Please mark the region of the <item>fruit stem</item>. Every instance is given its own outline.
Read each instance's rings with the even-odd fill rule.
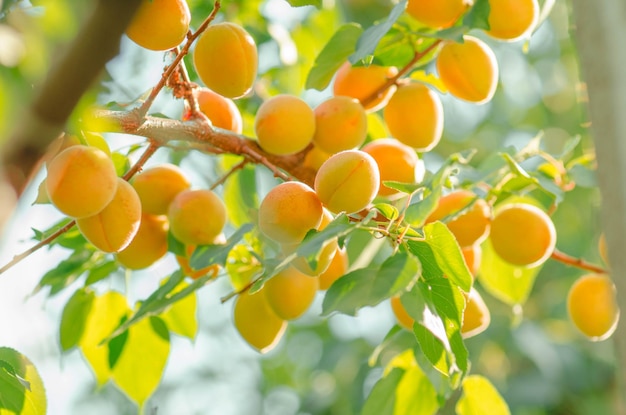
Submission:
[[[242,169],[249,163],[249,159],[245,159],[235,165],[227,172],[215,182],[210,186],[210,190],[213,190],[223,183],[233,174],[237,171]]]
[[[608,270],[585,261],[580,258],[573,257],[555,249],[551,256],[551,258],[558,261],[568,265],[576,267],[596,273],[607,274]]]

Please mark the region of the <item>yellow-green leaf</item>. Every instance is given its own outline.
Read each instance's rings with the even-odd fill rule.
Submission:
[[[25,356],[13,349],[6,347],[0,347],[0,415],[45,415],[47,406],[47,402],[43,382],[32,362]]]
[[[174,303],[168,310],[161,314],[161,318],[166,325],[169,331],[192,340],[196,337],[198,326],[196,314],[197,306],[197,296],[195,292],[190,295]],[[178,292],[190,284],[183,281],[172,292],[172,294]]]
[[[457,403],[456,408],[456,415],[482,415],[486,414],[493,415],[510,415],[510,411],[507,404],[497,390],[487,378],[477,375],[472,375],[465,378],[463,382],[463,394]]]

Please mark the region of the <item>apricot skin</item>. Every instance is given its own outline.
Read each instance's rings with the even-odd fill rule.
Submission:
[[[447,28],[453,25],[459,18],[472,4],[466,0],[409,0],[407,5],[406,12],[416,19],[428,26],[434,28]]]
[[[431,151],[439,142],[442,136],[444,117],[442,104],[438,95],[425,85],[418,83],[412,83],[400,87],[392,96],[383,113],[385,122],[392,136],[401,142],[421,152]]]
[[[88,217],[97,214],[113,199],[117,188],[118,182],[114,164],[104,152],[94,147],[89,147],[82,145],[74,145],[62,151],[49,163],[46,181],[46,189],[50,199],[56,208],[66,215],[76,218]]]
[[[463,315],[461,331],[463,338],[469,338],[479,334],[486,330],[490,323],[490,312],[479,293],[479,292],[472,287],[468,295],[464,293],[466,304]]]
[[[306,259],[307,258],[297,256],[291,263],[291,265],[304,274],[311,276],[317,276],[327,270],[331,263],[338,248],[337,238],[333,238],[324,245],[318,255],[316,264],[313,268]],[[317,229],[319,231],[323,230],[333,219],[332,214],[326,209],[324,208],[321,222]],[[296,251],[300,244],[296,243],[297,244],[283,245],[282,248],[284,255],[289,255]]]
[[[138,10],[137,10],[126,31],[127,36],[136,43],[144,48],[156,51],[163,51],[171,49],[179,45],[186,37],[190,25],[191,15],[186,0],[142,0]]]
[[[319,286],[318,279],[305,274],[301,272],[294,267],[290,266],[269,279],[264,286],[264,291],[269,305],[278,316],[286,320],[293,320],[301,316],[309,308],[313,301]]]
[[[179,193],[174,199],[170,205],[168,211],[168,216],[170,223],[170,230],[174,237],[186,245],[198,245],[211,244],[222,231],[226,222],[226,209],[223,202],[216,194],[209,190],[205,189],[198,190],[185,190]]]
[[[349,62],[345,62],[337,71],[333,85],[333,94],[336,96],[346,96],[354,98],[362,103],[373,93],[381,88],[387,81],[398,73],[397,67],[385,67],[377,65],[373,65],[358,67],[353,67]],[[393,86],[383,91],[379,96],[370,102],[363,105],[367,112],[374,112],[384,107],[397,87]]]
[[[269,305],[263,290],[250,294],[248,290],[238,295],[235,301],[233,314],[234,326],[245,341],[252,347],[261,353],[266,353],[275,347],[283,336],[287,326],[287,322],[276,315]]]
[[[168,230],[169,226],[167,218],[161,215],[142,214],[141,221],[137,233],[126,248],[116,254],[116,258],[125,268],[135,270],[144,269],[155,263],[167,253],[168,245]]]
[[[586,274],[581,277],[573,284],[568,293],[567,302],[567,309],[569,317],[578,330],[593,341],[600,341],[610,337],[616,328],[619,317],[619,310],[615,296],[615,287],[612,280],[606,275],[600,274]]]
[[[313,139],[314,144],[325,152],[332,154],[345,150],[356,148],[361,146],[365,140],[367,133],[367,116],[363,107],[358,101],[352,98],[344,96],[336,96],[330,98],[319,105],[314,109],[315,119],[315,133]]]
[[[231,131],[237,134],[242,134],[243,122],[241,113],[235,103],[230,99],[222,96],[207,88],[196,88],[193,93],[198,103],[200,111],[209,118],[213,126]],[[189,119],[189,115],[185,115],[183,119]]]
[[[345,212],[349,214],[362,210],[370,204],[378,192],[380,183],[380,174],[375,161],[369,154],[359,150],[346,150],[332,156],[321,166],[316,175],[314,187],[319,198],[327,209],[334,213]]]
[[[401,302],[400,297],[390,297],[390,302],[392,310],[398,324],[402,327],[410,331],[413,331],[414,319],[409,315],[404,306]]]
[[[190,263],[190,259],[192,255],[196,248],[197,247],[193,245],[189,245],[185,247],[185,256],[176,255],[176,259],[184,275],[189,277],[192,279],[197,279],[210,274],[214,277],[216,277],[219,271],[219,264],[213,264],[203,267],[199,269],[193,268]],[[220,234],[213,242],[215,244],[222,243],[223,234]]]
[[[164,164],[149,168],[138,174],[133,179],[132,184],[141,199],[143,212],[148,214],[159,215],[167,214],[169,206],[173,199],[181,192],[190,188],[191,184],[183,172],[178,166],[171,164]]]
[[[208,88],[225,97],[233,99],[241,97],[250,91],[256,78],[258,65],[258,55],[255,41],[246,30],[237,24],[225,22],[211,24],[202,35],[198,38],[193,55],[193,59],[197,74]]]
[[[273,188],[264,198],[259,207],[258,222],[261,232],[274,241],[285,244],[292,244],[299,243],[310,229],[315,229],[321,224],[323,212],[322,204],[317,195],[309,186],[299,182],[284,182]]]
[[[263,102],[256,113],[254,128],[259,144],[266,152],[276,155],[287,155],[296,153],[307,147],[311,142],[315,133],[315,116],[313,111],[306,102],[296,96],[285,94],[279,94]]]
[[[349,265],[347,251],[345,248],[338,248],[335,253],[327,269],[318,276],[319,282],[319,290],[326,290],[338,279],[347,273],[348,267]]]
[[[78,218],[76,221],[77,226],[85,238],[100,250],[108,253],[119,252],[128,246],[136,234],[140,225],[141,217],[141,203],[139,197],[133,187],[127,182],[121,178],[118,178],[118,183],[115,195],[109,204],[101,211],[95,215],[83,218]]]
[[[490,36],[499,40],[514,41],[519,39],[529,34],[534,28],[538,20],[539,14],[539,6],[537,0],[489,0],[490,10],[488,19],[490,28],[486,33]]]

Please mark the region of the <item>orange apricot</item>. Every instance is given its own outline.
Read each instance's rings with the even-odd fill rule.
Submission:
[[[287,322],[276,315],[268,303],[265,293],[261,290],[252,294],[248,291],[243,292],[237,296],[234,306],[233,315],[234,325],[238,332],[249,345],[261,353],[265,353],[273,349],[278,343],[284,334],[287,326]]]
[[[114,164],[108,155],[98,148],[81,145],[74,145],[64,150],[51,160],[48,166],[46,182],[46,190],[53,205],[63,213],[74,218],[80,218],[94,215],[101,211],[113,198],[117,189],[118,181]]]
[[[128,246],[116,254],[117,259],[125,268],[135,270],[146,268],[153,264],[161,258],[167,253],[168,245],[168,234],[169,224],[166,216],[160,215],[143,214],[136,234]]]
[[[328,99],[316,107],[314,111],[315,117],[315,133],[313,137],[313,141],[317,147],[328,153],[333,154],[345,150],[357,148],[362,145],[365,140],[367,133],[367,116],[363,107],[356,99],[345,96],[336,96]]]
[[[398,324],[402,327],[410,331],[413,331],[414,322],[415,320],[409,315],[401,301],[399,296],[395,296],[390,298],[390,302],[392,310]]]
[[[219,94],[207,88],[196,88],[193,93],[198,103],[200,111],[209,118],[213,126],[231,131],[237,134],[242,134],[243,122],[241,113],[234,101]],[[188,113],[183,116],[184,120],[189,119]]]
[[[269,305],[276,314],[281,318],[287,320],[292,320],[301,316],[312,304],[319,286],[318,279],[305,274],[301,272],[294,267],[290,266],[269,279],[265,284],[263,289]]]
[[[138,174],[132,179],[132,184],[141,199],[143,212],[148,214],[159,215],[167,214],[168,210],[170,204],[177,194],[190,188],[191,184],[183,171],[178,166],[171,164],[164,164],[149,168]]]
[[[213,278],[216,277],[219,271],[219,264],[211,264],[201,268],[197,269],[191,266],[190,261],[191,256],[197,247],[193,245],[189,245],[185,247],[185,256],[177,255],[175,256],[180,268],[184,275],[189,277],[193,279],[197,279],[202,277],[208,274],[212,274]],[[221,236],[224,234],[220,234],[213,243],[222,243]]]
[[[179,45],[186,37],[189,28],[191,17],[189,8],[185,0],[142,0],[134,16],[126,30],[127,36],[136,43],[144,48],[156,51],[163,51],[171,49]]]
[[[243,27],[231,22],[222,22],[215,24],[211,24],[198,38],[193,55],[193,59],[197,74],[206,86],[217,93],[225,97],[235,99],[247,94],[251,89],[256,78],[258,65],[258,55],[256,45],[253,38]]]
[[[284,244],[292,244],[299,243],[310,229],[317,229],[322,220],[323,212],[322,204],[315,191],[305,184],[293,181],[282,183],[270,190],[259,205],[258,222],[261,232],[274,241]]]
[[[406,12],[414,18],[429,27],[438,29],[447,28],[453,25],[471,6],[473,2],[466,0],[409,0],[407,5]]]
[[[493,248],[497,255],[506,261],[514,265],[531,267],[540,265],[548,259],[554,250],[556,242],[556,232],[553,222],[544,211],[533,205],[522,203],[515,203],[505,206],[496,212],[491,224],[490,237]]]
[[[480,244],[475,244],[469,246],[463,247],[461,250],[462,255],[467,266],[472,276],[476,276],[479,270],[482,256],[482,249]]]
[[[463,43],[447,42],[441,49],[436,59],[436,66],[440,79],[451,94],[460,99],[479,104],[485,103],[492,99],[498,83],[498,64],[494,53],[490,47],[480,39],[465,35]]]
[[[380,196],[390,196],[398,193],[397,191],[384,185],[383,181],[393,181],[405,183],[418,183],[423,180],[425,172],[424,162],[418,157],[414,149],[405,145],[394,139],[388,138],[374,140],[360,149],[374,158],[378,167],[380,174],[380,184],[378,194]]]
[[[418,83],[411,83],[400,87],[393,95],[384,109],[383,116],[391,135],[403,143],[421,152],[431,151],[439,142],[442,136],[444,119],[443,108],[439,96],[424,84]]]
[[[338,279],[347,273],[349,265],[347,250],[345,248],[337,248],[337,249],[327,269],[318,276],[320,290],[326,290]]]
[[[331,154],[325,152],[318,147],[313,145],[306,154],[303,163],[305,166],[317,171],[321,166],[331,155]]]
[[[378,193],[380,182],[380,174],[375,160],[368,154],[359,150],[345,150],[332,156],[321,166],[316,175],[314,185],[315,191],[321,201],[327,209],[334,213],[345,212],[349,214],[360,211],[369,205]]]
[[[490,313],[484,301],[477,290],[473,286],[468,294],[464,294],[466,301],[462,322],[461,333],[463,338],[470,338],[486,330],[490,323]]]
[[[485,32],[492,37],[501,40],[512,41],[517,40],[529,34],[537,24],[539,15],[539,6],[537,0],[489,0],[490,9],[488,19],[490,28]]]
[[[570,319],[580,332],[594,341],[600,341],[610,337],[615,330],[619,319],[619,309],[616,300],[616,291],[613,281],[605,274],[586,274],[575,281],[568,293],[567,300],[567,311]]]
[[[76,219],[77,226],[85,238],[97,248],[107,253],[119,252],[128,246],[137,233],[140,225],[142,215],[140,199],[133,187],[122,178],[118,178],[118,183],[114,197],[106,207],[95,215]]]
[[[390,78],[394,77],[398,72],[397,67],[386,67],[378,65],[360,66],[361,67],[352,66],[349,62],[345,62],[337,71],[333,85],[333,94],[336,96],[346,96],[354,98],[361,102],[367,112],[373,112],[378,110],[385,106],[391,97],[396,88],[395,86],[389,87],[383,91],[379,91]],[[378,90],[379,94],[369,102],[363,102]]]
[[[170,223],[170,230],[174,237],[186,245],[198,245],[211,244],[222,231],[226,222],[226,209],[222,200],[213,192],[207,189],[201,189],[197,190],[185,190],[177,194],[171,203],[168,210],[168,216]]]

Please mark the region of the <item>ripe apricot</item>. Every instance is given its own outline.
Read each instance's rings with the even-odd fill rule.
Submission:
[[[305,166],[313,169],[317,171],[321,165],[332,155],[325,152],[318,147],[313,145],[306,154],[303,163]]]
[[[490,29],[485,32],[492,37],[500,40],[513,41],[521,38],[529,34],[534,28],[537,23],[539,15],[539,6],[537,0],[489,0],[490,9],[488,19]]]
[[[235,99],[247,94],[251,89],[256,78],[258,65],[258,55],[256,45],[253,38],[243,27],[231,22],[222,22],[216,24],[212,24],[198,37],[193,55],[193,59],[197,74],[206,86],[217,93],[225,97]]]
[[[336,96],[346,96],[354,98],[361,102],[367,112],[373,112],[378,110],[385,106],[391,97],[396,88],[392,86],[382,91],[379,91],[389,79],[397,75],[398,71],[397,67],[386,67],[378,65],[373,65],[356,67],[351,65],[350,62],[345,62],[337,71],[333,85],[333,94]],[[380,92],[376,98],[366,103],[363,101],[377,91]]]
[[[285,244],[292,244],[299,243],[310,229],[317,229],[322,220],[323,210],[322,204],[315,191],[305,184],[298,182],[284,182],[270,190],[259,205],[258,220],[259,228],[266,236],[277,242]]]
[[[141,221],[137,233],[126,248],[117,253],[116,258],[125,268],[135,270],[146,268],[153,264],[161,258],[167,253],[168,245],[168,234],[169,224],[166,216],[158,215],[142,214]]]
[[[256,350],[262,353],[268,352],[276,346],[282,337],[287,327],[287,322],[276,315],[268,303],[265,293],[261,290],[252,294],[246,291],[238,295],[235,301],[233,314],[234,326],[245,341]]]
[[[184,173],[178,166],[171,164],[165,164],[151,167],[136,175],[132,181],[132,184],[141,199],[143,212],[148,214],[159,215],[167,214],[168,210],[170,204],[177,194],[190,188],[191,184]]]
[[[439,96],[424,84],[418,83],[411,83],[400,87],[393,95],[384,109],[383,116],[391,135],[403,143],[421,152],[428,152],[437,145],[442,137],[444,120],[443,109]]]
[[[266,296],[268,304],[279,317],[286,320],[292,320],[298,318],[309,308],[313,301],[319,286],[317,278],[309,276],[301,272],[291,265],[268,280],[265,284],[263,290]]]
[[[176,259],[184,275],[189,277],[193,279],[197,279],[202,277],[208,274],[212,274],[213,277],[216,277],[219,271],[219,264],[211,264],[206,266],[199,269],[193,268],[190,263],[191,256],[197,247],[193,245],[189,245],[185,247],[185,256],[176,255]],[[221,235],[224,234],[220,234],[213,243],[221,243]]]
[[[490,312],[479,293],[473,286],[468,294],[464,294],[466,301],[462,322],[461,333],[463,338],[470,338],[486,330],[490,323]]]
[[[414,18],[432,28],[447,28],[453,25],[466,10],[472,5],[472,1],[464,0],[409,0],[407,5],[406,12]]]
[[[168,216],[170,223],[170,230],[174,237],[186,245],[198,245],[211,244],[222,231],[226,222],[226,209],[222,200],[213,192],[207,189],[201,189],[197,190],[185,190],[177,194],[171,203],[168,210]]]
[[[405,145],[394,139],[388,138],[375,140],[364,146],[361,150],[371,156],[376,161],[380,174],[380,184],[378,194],[380,196],[396,195],[397,191],[384,185],[383,181],[393,181],[405,183],[418,183],[423,180],[425,172],[425,167],[423,162],[417,155],[414,149]]]
[[[326,290],[338,279],[347,273],[348,267],[349,265],[347,251],[345,248],[337,248],[337,249],[327,269],[318,276],[320,290]]]
[[[156,51],[162,51],[171,49],[179,45],[185,38],[189,29],[191,17],[189,8],[185,0],[142,0],[140,5],[129,25],[126,30],[127,36],[136,43],[144,48]]]
[[[356,99],[345,96],[336,96],[328,99],[316,107],[314,111],[315,117],[315,133],[313,137],[313,141],[315,145],[325,152],[332,154],[345,150],[357,148],[361,146],[365,140],[367,133],[367,116],[363,107]]]
[[[310,276],[317,276],[327,270],[338,248],[337,238],[333,238],[324,245],[319,253],[316,264],[313,268],[306,259],[306,258],[298,256],[291,262],[291,265],[301,272]],[[326,209],[324,208],[321,222],[317,229],[320,231],[324,229],[333,219],[332,214]],[[289,255],[296,251],[300,244],[299,242],[295,244],[285,244],[282,246],[282,250],[285,255]]]
[[[401,302],[400,297],[396,296],[390,298],[390,302],[392,310],[398,324],[402,327],[410,331],[413,331],[414,319],[410,316]]]
[[[259,145],[267,152],[276,155],[287,155],[296,153],[307,147],[311,142],[315,133],[315,116],[313,111],[305,101],[298,97],[286,94],[280,94],[263,102],[257,111],[254,126]]]
[[[234,101],[219,94],[207,88],[196,88],[193,93],[198,103],[200,111],[209,118],[213,126],[231,131],[237,134],[242,134],[243,122],[241,113]],[[189,118],[187,114],[182,118],[186,120]]]
[[[488,236],[491,219],[491,209],[485,200],[477,198],[476,194],[468,190],[456,190],[440,198],[436,208],[427,218],[426,223],[430,223],[439,220],[444,220],[448,218],[446,224],[451,232],[455,235],[457,241],[461,247],[467,247],[475,244],[479,244]]]
[[[380,174],[375,160],[368,154],[359,150],[346,150],[332,156],[322,164],[315,177],[314,188],[319,198],[326,208],[334,213],[345,212],[349,214],[357,212],[365,208],[374,198],[378,192],[380,181]]]
[[[617,325],[619,318],[619,309],[615,298],[616,294],[615,286],[612,281],[607,275],[599,274],[588,274],[577,279],[570,289],[567,298],[567,308],[568,314],[573,324],[586,336],[595,341],[603,340],[609,337],[614,331]]]
[[[76,225],[86,239],[99,249],[107,253],[119,252],[128,246],[136,234],[140,225],[142,215],[140,199],[133,187],[122,178],[118,178],[118,183],[114,197],[106,207],[95,215],[76,219]]]
[[[481,40],[471,36],[465,35],[463,43],[447,42],[441,49],[436,60],[436,66],[440,79],[451,94],[458,98],[478,104],[485,103],[492,99],[497,86],[499,70],[495,55],[489,46]]]
[[[118,182],[115,167],[112,161],[103,151],[96,148],[82,145],[74,145],[62,151],[49,163],[46,181],[46,190],[53,205],[63,213],[74,218],[80,218],[94,215],[101,211],[114,197]]]
[[[67,134],[63,134],[54,140],[47,149],[45,157],[48,163],[51,160],[62,151],[72,146],[82,144],[80,139],[76,136]],[[83,134],[86,145],[95,147],[103,151],[109,156],[111,156],[111,151],[108,144],[102,135],[90,132],[84,132]]]
[[[515,203],[505,206],[497,211],[491,224],[490,236],[494,251],[504,260],[514,265],[523,266],[536,266],[542,264],[553,252],[556,242],[556,232],[553,222],[545,212],[533,205],[521,203]]]
[[[473,277],[478,273],[480,266],[482,255],[482,249],[480,244],[475,244],[470,246],[464,247],[461,250],[462,255],[467,266],[470,272]]]

